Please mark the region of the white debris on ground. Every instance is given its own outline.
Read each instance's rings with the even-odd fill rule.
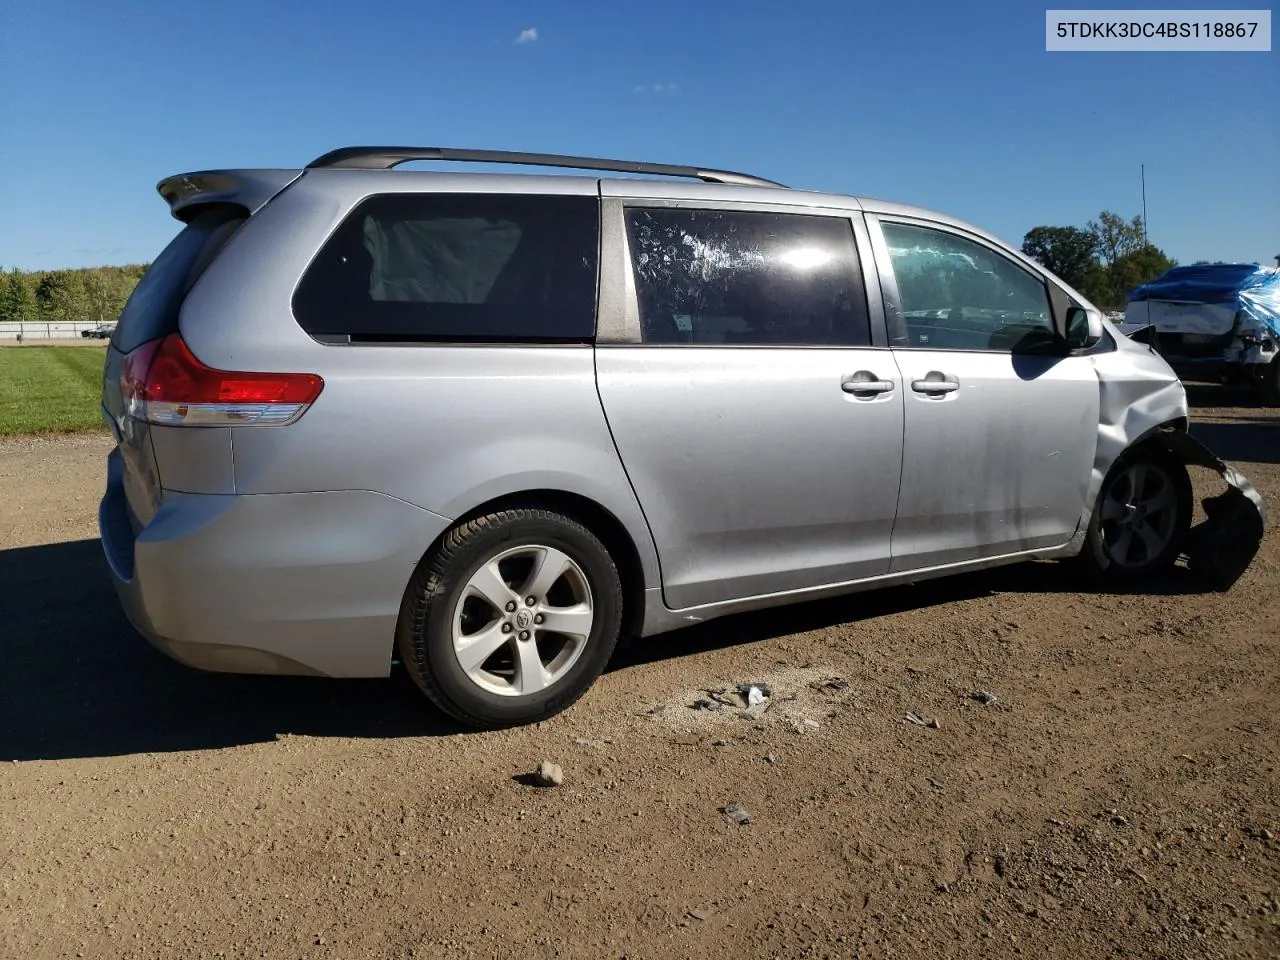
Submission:
[[[735,678],[708,683],[705,687],[686,691],[662,703],[646,704],[640,715],[682,733],[713,729],[718,732],[749,728],[754,725],[785,729],[795,733],[813,733],[853,691],[852,685],[842,677],[835,676],[828,670],[807,667],[781,669],[747,679]]]

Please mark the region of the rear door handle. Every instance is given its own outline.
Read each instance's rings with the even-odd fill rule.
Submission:
[[[950,378],[938,371],[930,371],[924,379],[919,379],[911,381],[911,387],[914,392],[930,395],[941,395],[958,391],[960,386],[958,381]]]
[[[877,395],[888,393],[894,389],[894,381],[878,379],[871,371],[861,370],[850,376],[844,378],[841,383],[841,390],[862,399],[870,399]]]

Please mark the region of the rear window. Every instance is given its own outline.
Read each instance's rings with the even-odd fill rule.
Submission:
[[[321,250],[304,275],[293,299],[294,314],[303,329],[316,338],[359,341],[582,342],[594,337],[598,248],[598,204],[595,198],[510,195],[428,194],[388,194],[368,198],[355,208]]]
[[[150,341],[177,331],[179,312],[187,293],[232,234],[249,217],[243,207],[227,204],[219,204],[202,211],[184,227],[147,269],[124,306],[111,341],[119,351],[129,352]]]

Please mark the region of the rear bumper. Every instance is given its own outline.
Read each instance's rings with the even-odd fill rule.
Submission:
[[[98,511],[103,548],[122,607],[134,627],[162,652],[197,669],[242,673],[305,674],[338,677],[385,676],[389,671],[397,617],[404,590],[421,556],[451,521],[400,500],[366,491],[254,495],[165,494],[155,517],[135,536],[128,517],[119,453],[113,451],[108,460],[107,486]]]

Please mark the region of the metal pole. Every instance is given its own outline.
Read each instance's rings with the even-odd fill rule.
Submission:
[[[1147,227],[1147,209],[1145,189],[1145,164],[1141,164],[1142,193],[1143,223],[1143,236],[1144,246],[1148,246]]]

